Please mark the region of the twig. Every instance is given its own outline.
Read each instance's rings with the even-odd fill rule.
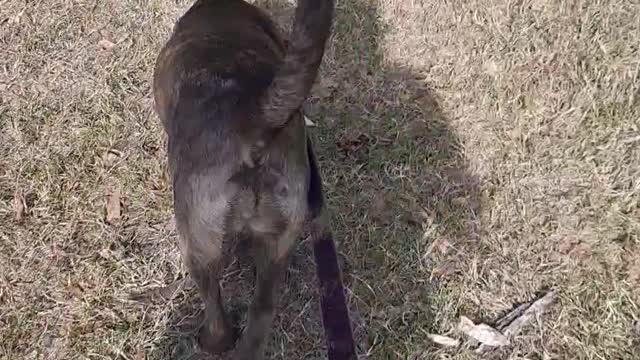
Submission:
[[[522,304],[498,320],[495,327],[500,331],[504,330],[503,329],[517,318],[523,314],[523,312],[531,306],[531,302],[527,302]]]
[[[130,294],[128,300],[148,304],[155,304],[172,300],[178,292],[180,290],[188,290],[194,286],[193,282],[191,281],[190,277],[186,276],[164,286],[150,288],[139,292]]]
[[[511,338],[519,333],[535,316],[543,313],[547,307],[555,301],[556,295],[555,290],[552,290],[539,299],[529,305],[530,304],[524,304],[519,306],[497,322],[499,324],[498,328],[506,337]],[[476,349],[476,353],[483,354],[496,348],[494,347],[483,344]]]

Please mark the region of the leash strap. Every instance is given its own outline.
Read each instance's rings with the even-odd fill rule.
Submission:
[[[356,359],[355,347],[353,337],[349,312],[346,303],[346,298],[339,268],[335,244],[330,234],[326,234],[313,243],[315,257],[320,290],[320,301],[322,312],[322,317],[328,351],[328,360],[352,360]]]

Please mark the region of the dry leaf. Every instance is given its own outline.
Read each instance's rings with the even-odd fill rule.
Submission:
[[[99,256],[104,259],[107,260],[114,258],[114,252],[108,249],[101,249],[98,253]]]
[[[337,141],[337,145],[345,157],[349,157],[354,158],[357,153],[368,145],[371,139],[367,134],[360,132],[356,130],[352,130],[347,132]]]
[[[143,349],[139,349],[134,356],[133,360],[145,360],[145,356],[144,351]]]
[[[103,154],[102,159],[106,167],[110,167],[114,165],[122,156],[122,152],[113,149],[109,149]]]
[[[378,192],[373,199],[370,212],[372,219],[380,221],[386,218],[388,208],[387,203],[386,194],[383,192]]]
[[[326,98],[331,96],[338,85],[332,78],[328,77],[321,77],[318,83],[315,93],[319,98]]]
[[[193,289],[195,285],[192,281],[190,277],[184,277],[166,285],[148,288],[141,291],[136,291],[129,294],[128,300],[141,303],[156,304],[164,303],[173,299],[177,295],[180,290],[187,290]]]
[[[640,286],[640,261],[634,261],[629,267],[627,271],[629,280],[632,286]]]
[[[451,246],[451,243],[445,238],[439,238],[435,240],[433,246],[438,250],[440,254],[446,254]]]
[[[172,216],[169,220],[166,226],[166,230],[171,233],[175,233],[177,228],[175,216]]]
[[[20,222],[23,218],[25,213],[26,208],[24,196],[22,192],[18,190],[14,193],[14,196],[12,204],[14,215],[16,222]]]
[[[110,50],[114,48],[115,46],[116,45],[112,42],[106,39],[103,39],[99,41],[98,44],[103,50]]]
[[[425,256],[428,256],[432,254],[435,249],[437,249],[440,254],[446,254],[451,246],[451,244],[447,239],[443,238],[437,238],[431,243],[427,249]]]
[[[431,276],[433,277],[437,277],[446,278],[450,276],[456,272],[456,268],[454,262],[450,261],[446,262],[433,268],[431,272]]]
[[[106,214],[107,212],[106,219],[107,223],[113,224],[116,221],[121,218],[121,194],[118,186],[111,193],[108,197],[106,208]]]
[[[466,334],[467,333],[475,326],[474,322],[468,318],[464,316],[461,316],[459,321],[458,330]]]
[[[312,121],[305,115],[304,116],[305,125],[308,127],[316,127],[316,124]]]
[[[24,7],[20,12],[13,17],[9,19],[9,23],[19,24],[21,21],[22,17],[23,17],[26,10],[26,7]]]
[[[508,338],[490,326],[485,324],[478,324],[467,334],[471,337],[484,344],[491,346],[504,346],[509,344]]]
[[[459,329],[468,336],[484,344],[491,346],[504,346],[509,344],[508,338],[497,330],[486,324],[475,324],[469,319],[463,316],[460,319]]]
[[[460,341],[456,339],[454,339],[450,337],[434,334],[428,334],[427,337],[433,342],[440,345],[448,347],[456,347],[460,345]]]
[[[67,288],[68,292],[75,298],[82,298],[83,294],[83,289],[77,284],[71,284],[67,286]]]
[[[451,204],[456,206],[463,207],[467,205],[468,201],[466,197],[460,196],[462,197],[456,197],[451,200]]]

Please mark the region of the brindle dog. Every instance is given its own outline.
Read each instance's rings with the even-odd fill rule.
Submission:
[[[315,80],[332,24],[334,9],[334,0],[299,0],[295,14],[293,29],[286,45],[277,27],[263,11],[241,0],[198,0],[177,23],[171,37],[160,53],[156,65],[153,84],[156,109],[168,138],[168,158],[173,181],[174,207],[182,255],[205,303],[205,319],[197,337],[201,346],[209,353],[220,353],[233,347],[236,337],[231,323],[223,308],[219,280],[230,250],[239,239],[250,239],[256,270],[256,287],[246,327],[233,359],[261,359],[272,322],[276,293],[287,267],[288,259],[307,221],[311,221],[312,241],[323,243],[331,264],[319,273],[326,298],[322,303],[337,306],[342,324],[327,334],[345,337],[329,347],[352,358],[354,351],[335,251],[324,213],[322,188],[311,144],[306,134],[301,107]],[[326,326],[328,313],[322,311]]]

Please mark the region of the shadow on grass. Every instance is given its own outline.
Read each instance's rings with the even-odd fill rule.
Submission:
[[[426,334],[435,329],[431,299],[437,287],[437,278],[448,269],[431,269],[430,255],[460,241],[475,240],[475,218],[479,204],[476,183],[468,173],[458,138],[449,130],[446,118],[429,88],[419,73],[386,62],[379,43],[385,33],[375,3],[364,0],[338,1],[333,42],[329,46],[319,85],[308,102],[307,114],[319,126],[312,131],[323,175],[338,245],[344,259],[345,281],[349,289],[360,353],[373,359],[422,358],[421,352],[429,349]],[[309,248],[302,246],[291,263],[287,285],[283,289],[269,350],[271,359],[324,359],[325,354],[315,286],[314,265]],[[202,305],[193,291],[176,303],[164,338],[158,343],[155,358],[172,359],[208,358],[197,352],[192,335],[199,320],[193,317]],[[250,271],[237,269],[223,287],[229,310],[236,313],[244,313],[251,299],[251,280]],[[293,15],[291,5],[268,0],[258,2],[270,11],[282,25]]]

